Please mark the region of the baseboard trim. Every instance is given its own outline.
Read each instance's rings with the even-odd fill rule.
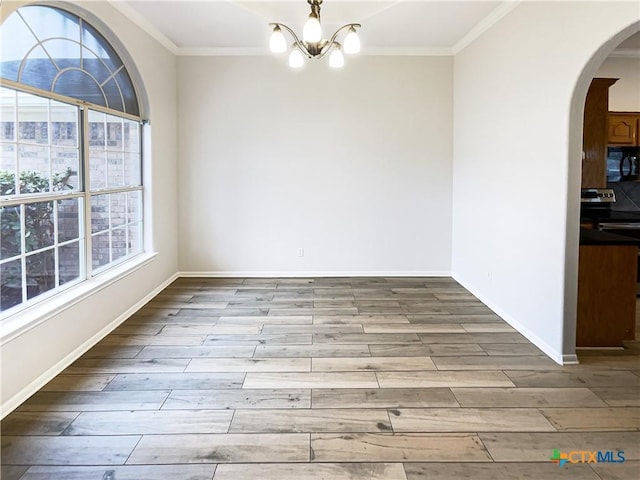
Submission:
[[[45,385],[117,327],[140,309],[169,285],[178,278],[178,274],[175,273],[160,284],[143,298],[90,338],[50,368],[4,403],[0,408],[0,419],[5,417]]]
[[[452,278],[474,295],[477,298],[536,346],[546,354],[547,356],[560,365],[564,365],[565,361],[570,363],[577,362],[577,355],[565,355],[558,351],[521,323],[499,307],[479,292],[472,284],[462,277],[454,272]]]
[[[451,271],[183,271],[178,273],[178,277],[194,278],[192,277],[215,278],[304,278],[349,277],[451,277]]]
[[[575,365],[579,364],[579,360],[578,359],[577,354],[563,354],[562,357],[562,365]]]

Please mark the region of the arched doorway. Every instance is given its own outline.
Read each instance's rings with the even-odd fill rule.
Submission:
[[[590,84],[604,61],[622,42],[640,31],[640,22],[636,22],[622,30],[607,41],[594,53],[584,67],[577,81],[571,102],[570,113],[568,152],[569,159],[568,180],[567,213],[565,257],[565,290],[563,344],[563,352],[575,352],[576,344],[578,269],[578,235],[580,219],[580,191],[581,183],[583,118],[585,101]],[[564,363],[577,363],[577,354],[564,354]]]

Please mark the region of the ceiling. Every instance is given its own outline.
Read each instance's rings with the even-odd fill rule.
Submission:
[[[452,55],[459,51],[519,4],[518,0],[493,1],[482,0],[323,0],[321,17],[325,39],[345,23],[361,23],[362,27],[359,31],[363,54],[376,55]],[[113,5],[174,53],[178,55],[268,55],[269,22],[279,22],[288,25],[299,35],[310,10],[306,0],[109,0]],[[636,56],[640,50],[640,32],[619,45],[624,56]]]
[[[474,38],[519,3],[512,1],[458,0],[401,0],[397,1],[345,0],[324,0],[321,10],[321,19],[325,38],[346,23],[362,23],[360,34],[363,54],[417,54],[446,55],[454,53],[470,37]],[[111,3],[175,53],[187,55],[209,55],[268,54],[269,21],[287,24],[299,35],[310,10],[306,0],[291,0],[277,1],[263,0],[243,1],[221,0],[125,0]]]

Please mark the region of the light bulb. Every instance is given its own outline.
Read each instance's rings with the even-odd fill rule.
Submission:
[[[277,25],[275,27],[271,35],[269,43],[271,53],[282,53],[286,51],[287,47],[286,40],[281,30]]]
[[[344,65],[344,57],[340,48],[336,47],[331,53],[329,59],[329,66],[332,68],[342,68]]]
[[[292,68],[301,68],[304,64],[304,58],[301,51],[297,48],[294,48],[291,52],[289,56],[289,66]]]
[[[308,43],[315,43],[319,42],[322,38],[322,30],[321,25],[316,15],[312,13],[309,17],[303,28],[303,40]]]
[[[345,38],[343,43],[344,45],[344,52],[348,54],[354,54],[360,52],[360,40],[358,36],[354,27],[350,27],[349,31]]]

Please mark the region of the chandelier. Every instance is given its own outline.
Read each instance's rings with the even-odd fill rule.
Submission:
[[[312,10],[304,27],[301,41],[292,29],[281,23],[269,23],[273,28],[269,43],[271,52],[276,53],[283,53],[287,51],[287,42],[281,29],[288,31],[294,39],[289,56],[289,66],[293,68],[301,68],[304,64],[304,57],[311,58],[321,58],[330,52],[329,59],[329,66],[333,68],[340,68],[344,66],[344,58],[343,51],[347,54],[354,54],[360,52],[360,41],[355,29],[362,26],[356,23],[346,24],[335,31],[329,40],[324,39],[320,19],[320,7],[323,0],[306,0]],[[338,34],[348,28],[347,33],[342,44],[337,41]]]

